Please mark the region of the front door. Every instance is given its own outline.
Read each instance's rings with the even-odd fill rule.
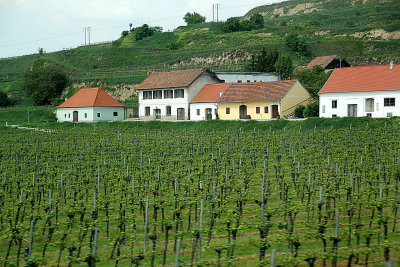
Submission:
[[[74,111],[73,114],[73,122],[78,122],[78,111]]]
[[[183,108],[178,108],[177,111],[177,120],[185,120],[185,109]]]
[[[205,108],[206,120],[212,120],[212,109],[211,108],[207,108],[206,110]]]
[[[154,109],[153,114],[154,112],[154,119],[156,120],[160,120],[161,118],[161,109]]]
[[[272,118],[274,119],[278,118],[279,113],[278,110],[278,105],[272,105]]]
[[[357,117],[357,104],[348,104],[348,117]]]
[[[241,105],[239,108],[239,119],[247,119],[247,106],[245,105]]]

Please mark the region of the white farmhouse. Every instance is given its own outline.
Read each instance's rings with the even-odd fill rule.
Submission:
[[[272,73],[256,72],[216,72],[217,77],[222,81],[220,82],[233,83],[238,83],[257,82],[279,81],[279,76]]]
[[[195,97],[206,84],[221,82],[212,72],[207,69],[194,69],[192,70],[183,70],[167,72],[152,72],[136,89],[138,90],[139,108],[139,118],[143,120],[189,120],[191,117],[189,105],[191,100]]]
[[[230,87],[231,83],[217,83],[215,84],[208,84],[204,86],[201,90],[193,99],[190,103],[190,108],[191,120],[213,120],[218,118],[217,105],[217,101],[229,87]]]
[[[330,118],[333,117],[361,117],[365,116],[377,118],[400,116],[400,66],[392,63],[388,65],[366,66],[335,69],[326,83],[319,93],[319,111],[320,117]]]
[[[57,120],[60,122],[68,121],[69,122],[85,122],[108,121],[120,121],[125,119],[126,115],[126,107],[118,102],[99,87],[93,88],[82,88],[63,103],[57,107]]]

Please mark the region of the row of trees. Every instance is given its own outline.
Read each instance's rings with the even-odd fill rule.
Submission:
[[[235,17],[230,18],[226,20],[226,21],[223,25],[223,31],[229,33],[229,32],[248,31],[264,28],[264,19],[262,15],[260,14],[253,14],[250,18],[249,20],[240,20],[239,18]]]

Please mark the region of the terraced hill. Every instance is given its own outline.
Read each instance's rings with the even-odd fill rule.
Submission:
[[[172,32],[157,32],[152,36],[136,42],[132,33],[111,43],[83,47],[46,54],[39,56],[38,54],[0,60],[0,89],[10,93],[18,90],[18,80],[22,72],[30,68],[35,61],[42,60],[48,63],[63,66],[75,82],[85,82],[100,81],[109,84],[136,84],[145,78],[149,72],[182,68],[207,67],[214,71],[243,70],[251,53],[265,46],[269,49],[276,49],[292,56],[295,65],[303,65],[316,56],[338,54],[354,65],[373,63],[386,63],[391,60],[400,61],[400,0],[292,0],[276,4],[257,7],[249,11],[241,20],[247,19],[253,14],[263,14],[265,25],[262,29],[227,33],[223,31],[223,23],[207,23],[180,27]],[[285,39],[288,34],[296,34],[305,39],[309,53],[305,56],[291,51],[285,44]]]

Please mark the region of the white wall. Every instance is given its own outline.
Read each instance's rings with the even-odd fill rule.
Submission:
[[[205,120],[207,119],[206,110],[208,108],[210,108],[212,112],[212,119],[214,120],[216,119],[216,115],[217,105],[216,103],[192,103],[194,104],[190,104],[190,112],[191,116],[190,120]],[[197,115],[197,110],[201,111],[199,115]]]
[[[338,93],[326,93],[320,94],[319,99],[319,111],[320,117],[330,118],[335,116],[340,117],[348,117],[348,105],[353,104],[357,104],[357,117],[362,117],[367,116],[367,113],[371,113],[371,117],[378,118],[383,118],[388,116],[388,113],[392,113],[393,116],[400,116],[400,91],[377,91],[373,92],[360,92]],[[373,98],[374,100],[374,112],[366,112],[366,99]],[[395,106],[391,107],[384,107],[384,98],[395,98]],[[337,108],[332,108],[332,101],[337,99]]]
[[[190,110],[189,104],[191,100],[195,97],[206,84],[212,83],[216,83],[219,81],[208,73],[204,73],[197,78],[189,87],[185,88],[171,88],[148,90],[138,90],[139,108],[139,118],[145,120],[150,120],[154,119],[154,109],[161,109],[161,120],[177,120],[177,108],[185,108],[185,119],[188,120],[192,115],[192,113],[189,114]],[[176,98],[164,99],[164,90],[176,90],[178,89],[184,89],[184,98]],[[162,90],[163,99],[143,99],[143,91],[153,91],[155,90]],[[171,115],[166,117],[166,107],[171,105]],[[146,107],[150,107],[150,116],[145,116],[145,111]]]
[[[279,81],[279,76],[269,73],[240,73],[234,72],[230,73],[218,72],[215,74],[219,77],[218,78],[225,81],[225,83],[234,83],[239,81],[240,80],[244,83],[249,82],[247,81],[254,82]]]
[[[106,121],[120,121],[125,119],[125,107],[86,107],[82,108],[57,108],[57,120],[60,122],[68,121],[66,122],[73,122],[73,115],[74,111],[78,111],[78,122],[83,122]],[[100,118],[97,117],[97,113],[100,113]],[[114,112],[117,112],[117,116],[114,116]],[[86,112],[86,118],[84,117]]]

